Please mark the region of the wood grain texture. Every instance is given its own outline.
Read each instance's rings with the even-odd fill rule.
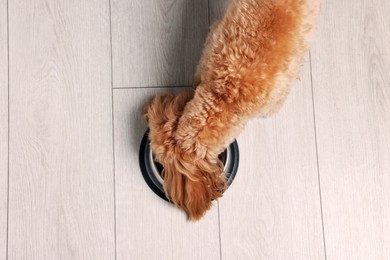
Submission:
[[[220,253],[218,218],[218,209],[215,205],[200,222],[195,223],[188,222],[184,213],[161,199],[151,191],[142,177],[138,161],[138,153],[141,140],[147,126],[141,116],[141,109],[144,103],[154,94],[169,91],[160,89],[133,89],[129,90],[114,90],[115,159],[116,187],[117,244],[117,260],[133,259],[220,259]]]
[[[317,125],[319,164],[322,192],[326,247],[328,259],[389,259],[390,251],[390,114],[390,34],[388,26],[390,22],[390,2],[383,0],[373,1],[323,1],[320,25],[315,46],[312,50],[312,58],[315,110]]]
[[[110,46],[109,3],[105,1],[92,0],[87,2],[75,1],[16,0],[9,2],[10,54],[10,138],[9,259],[115,259],[114,230],[114,201],[112,121],[112,107],[110,67]]]
[[[317,172],[315,138],[310,73],[310,65],[308,61],[303,68],[301,81],[295,85],[283,108],[276,116],[266,119],[255,119],[250,122],[238,139],[240,150],[240,166],[234,183],[220,201],[222,259],[325,259],[323,240],[318,176]],[[210,2],[211,23],[222,17],[230,1],[215,0]]]
[[[217,20],[221,19],[223,16],[229,5],[233,0],[209,0],[209,6],[210,22],[211,24]]]
[[[8,172],[8,65],[7,42],[7,0],[0,0],[0,259],[6,259],[6,249],[7,227],[7,206]]]
[[[192,85],[193,75],[200,56],[204,41],[208,31],[208,15],[207,0],[199,0],[195,1],[189,0],[134,0],[130,1],[124,0],[112,0],[112,32],[113,54],[113,81],[114,87],[170,86]]]

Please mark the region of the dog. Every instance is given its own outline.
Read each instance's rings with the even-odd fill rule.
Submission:
[[[319,0],[233,0],[222,19],[212,25],[204,47],[203,53],[195,73],[193,90],[183,92],[176,95],[170,94],[154,97],[144,106],[143,113],[150,129],[149,140],[156,161],[163,165],[164,190],[168,198],[178,207],[185,210],[190,220],[199,220],[212,205],[212,201],[220,198],[227,187],[222,163],[217,157],[234,139],[241,132],[248,120],[256,116],[268,117],[278,111],[286,99],[293,81],[298,78],[302,61],[308,51],[315,26],[319,8]]]

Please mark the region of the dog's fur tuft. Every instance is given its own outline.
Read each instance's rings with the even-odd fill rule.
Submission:
[[[233,0],[223,19],[213,25],[206,42],[203,53],[195,77],[196,91],[188,91],[175,95],[156,96],[144,107],[144,115],[149,124],[151,146],[156,159],[164,166],[164,188],[167,195],[177,206],[184,209],[191,220],[199,220],[211,206],[211,201],[220,197],[226,188],[223,166],[218,156],[235,138],[249,119],[257,115],[268,116],[279,110],[289,92],[292,81],[298,77],[301,62],[308,49],[319,6],[319,0]]]

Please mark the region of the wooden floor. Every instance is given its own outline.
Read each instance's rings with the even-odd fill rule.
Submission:
[[[190,224],[182,212],[155,196],[144,182],[138,166],[138,148],[146,126],[141,117],[141,105],[153,95],[189,86],[210,24],[222,16],[230,0],[94,0],[88,1],[0,0],[0,260],[39,259],[262,259],[390,259],[390,2],[385,0],[335,0],[323,1],[315,43],[302,68],[301,77],[281,111],[273,118],[252,120],[238,139],[241,154],[239,171],[233,185],[200,222]]]

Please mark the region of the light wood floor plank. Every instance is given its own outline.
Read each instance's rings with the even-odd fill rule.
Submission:
[[[238,139],[240,150],[240,165],[236,180],[220,201],[222,258],[226,259],[325,259],[324,251],[316,154],[312,97],[310,71],[310,65],[308,61],[302,70],[301,81],[294,86],[291,94],[283,108],[276,116],[266,119],[256,119],[249,123]],[[222,16],[231,0],[210,1],[210,12],[212,22]]]
[[[0,259],[6,259],[6,247],[7,225],[7,190],[8,186],[7,182],[8,178],[8,75],[7,38],[7,0],[0,0]]]
[[[328,259],[389,259],[390,253],[390,118],[390,51],[389,47],[390,37],[390,2],[385,0],[371,1],[352,1],[342,0],[340,1],[323,1],[320,25],[316,42],[312,55],[315,110],[317,126],[319,165],[322,190],[325,236]]]
[[[113,53],[113,81],[114,87],[170,86],[191,85],[194,73],[208,29],[208,15],[207,0],[199,0],[195,1],[189,0],[112,0],[112,31]]]
[[[194,223],[188,222],[184,213],[158,197],[149,188],[142,177],[138,161],[139,146],[146,127],[144,121],[141,117],[141,107],[152,95],[168,91],[160,89],[132,89],[128,90],[115,90],[114,95],[115,155],[117,227],[117,260],[134,259],[210,259],[214,260],[220,258],[220,251],[218,221],[218,209],[215,205],[200,222]]]
[[[9,2],[10,54],[10,184],[9,259],[115,259],[114,230],[114,202],[112,120],[112,107],[110,67],[110,44],[109,5],[107,1],[92,0],[87,2],[77,1],[14,0]]]

